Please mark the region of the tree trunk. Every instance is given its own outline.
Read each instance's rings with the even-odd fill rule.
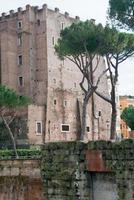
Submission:
[[[81,118],[80,109],[79,100],[77,99],[76,105],[77,103],[76,108],[76,117],[77,115],[76,119],[77,131],[76,136],[76,140],[80,140],[81,138]]]
[[[5,116],[1,116],[6,127],[8,131],[13,144],[13,146],[16,158],[19,158],[17,151],[16,146],[15,140],[12,132],[5,118],[3,117]]]
[[[112,107],[111,120],[110,136],[110,139],[115,139],[116,137],[116,124],[117,116],[116,101],[116,97],[115,86],[112,86],[111,95],[112,105],[111,103]]]
[[[95,134],[94,136],[95,130],[95,124],[94,123],[95,115],[94,111],[95,113],[94,109],[95,105],[94,107],[94,95],[92,95],[91,101],[92,99],[91,108],[92,106],[91,110],[92,114],[91,113],[92,123],[92,140],[94,140],[94,138]]]
[[[94,92],[97,88],[95,87],[93,88],[91,89],[93,90],[89,90],[85,96],[82,109],[82,117],[81,132],[81,140],[85,139],[84,138],[84,137],[86,130],[86,124],[87,126],[86,120],[87,108],[88,102],[90,98],[93,94]]]
[[[116,104],[113,104],[112,107],[111,121],[111,125],[110,134],[111,132],[110,139],[114,140],[112,139],[116,139],[116,125],[117,115]]]
[[[87,107],[88,101],[85,97],[83,104],[82,111],[82,119],[81,132],[81,140],[83,140],[85,135],[86,130],[86,126],[87,122],[86,124],[86,119]]]

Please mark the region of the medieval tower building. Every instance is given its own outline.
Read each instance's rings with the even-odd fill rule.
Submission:
[[[76,140],[78,131],[77,126],[80,120],[77,115],[78,111],[78,101],[80,108],[83,99],[83,95],[79,85],[81,78],[81,74],[77,68],[77,67],[67,60],[63,61],[59,60],[54,50],[54,46],[60,36],[60,31],[64,28],[79,20],[79,18],[71,18],[67,12],[62,15],[56,7],[54,11],[47,8],[46,4],[40,8],[27,5],[25,9],[20,8],[16,11],[11,10],[9,14],[2,13],[0,20],[0,83],[14,89],[21,95],[26,95],[31,97],[32,104],[28,106],[27,115],[28,134],[29,142],[33,144],[39,144],[50,141]],[[96,117],[94,117],[94,131],[92,127],[91,105],[90,101],[87,114],[87,131],[86,138],[87,140],[92,139],[92,135],[94,134],[94,139],[109,139],[109,128],[106,124],[110,117],[110,106],[97,96],[94,96],[95,113]],[[100,83],[99,90],[105,94],[108,94],[107,76],[104,76]],[[100,66],[100,70],[105,69],[105,63],[102,57],[101,59]],[[96,76],[100,73],[99,69],[96,72]]]

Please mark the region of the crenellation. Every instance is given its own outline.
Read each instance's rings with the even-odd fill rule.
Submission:
[[[11,10],[9,11],[11,18],[14,14],[14,10]]]
[[[29,10],[31,7],[28,3],[26,6],[26,10]]]
[[[18,12],[22,12],[23,10],[22,6],[21,8],[20,6],[17,10]]]
[[[79,21],[80,19],[80,17],[79,16],[75,16],[75,19]]]
[[[55,10],[56,13],[59,13],[59,8],[56,7]]]
[[[92,18],[93,19],[89,19],[91,20],[94,25],[96,20]]]
[[[6,17],[6,13],[4,11],[2,14],[2,18],[5,18]]]
[[[39,6],[35,6],[34,9],[36,13],[39,9]]]
[[[47,9],[47,4],[43,4],[42,7],[43,9]]]
[[[67,12],[65,12],[65,16],[66,18],[69,17],[69,13]]]

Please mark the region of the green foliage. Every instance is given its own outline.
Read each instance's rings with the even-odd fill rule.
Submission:
[[[37,159],[41,157],[41,150],[37,149],[17,149],[17,152],[20,159],[29,159],[27,158],[33,159],[37,158]],[[15,157],[14,151],[13,150],[9,150],[5,149],[7,150],[0,150],[0,160],[7,159],[11,159]]]
[[[122,25],[123,27],[125,26],[130,29],[134,30],[134,0],[109,0],[109,17],[113,20],[117,21],[117,25]]]
[[[120,59],[121,63],[127,55],[128,56],[132,54],[134,54],[134,34],[130,34],[122,32],[118,32],[118,30],[114,27],[110,28],[107,24],[104,29],[104,32],[102,38],[102,42],[100,48],[100,53],[103,55],[111,54],[112,56],[114,55],[118,55],[118,62]]]
[[[129,54],[134,51],[134,35],[126,33],[120,32],[115,28],[114,27],[110,28],[107,24],[104,28],[101,24],[96,25],[91,21],[85,21],[87,22],[83,22],[75,23],[61,31],[61,38],[57,41],[59,42],[55,45],[55,49],[59,57],[63,59],[67,56],[75,56],[73,57],[83,54],[85,54],[87,50],[90,53],[95,53],[101,55],[108,54],[106,53],[117,54],[121,54],[122,57],[125,53],[129,52]]]
[[[7,108],[14,108],[24,106],[28,104],[30,100],[29,99],[29,98],[25,96],[21,96],[17,94],[14,90],[7,88],[6,86],[0,85],[0,107],[4,107],[3,106]]]
[[[57,45],[55,45],[55,49],[59,57],[63,59],[64,57],[69,56],[77,56],[86,52],[86,50],[91,53],[97,52],[98,47],[101,41],[101,33],[103,30],[103,28],[101,24],[95,25],[93,21],[92,20],[88,21],[88,20],[84,22],[74,23],[69,27],[68,27],[61,31],[61,37],[58,41]]]
[[[122,118],[131,129],[132,130],[134,130],[134,106],[130,106],[126,108],[125,108],[122,113],[121,116],[121,120]]]
[[[13,136],[17,139],[25,139],[29,138],[27,136],[27,128],[28,130],[27,123],[27,116],[25,115],[23,116],[16,116],[12,121],[10,124],[10,127],[13,133]],[[11,139],[9,135],[8,131],[2,119],[0,117],[0,147],[2,143],[3,143],[2,147],[3,145],[4,147],[6,142],[11,144]]]
[[[55,49],[60,59],[66,58],[73,62],[80,70],[82,74],[82,81],[80,82],[80,86],[83,91],[85,95],[84,100],[82,114],[82,123],[81,130],[83,136],[85,132],[84,126],[85,128],[85,121],[86,106],[90,98],[94,92],[99,96],[106,101],[111,104],[112,108],[111,123],[111,138],[114,139],[116,130],[116,104],[115,99],[116,95],[115,93],[115,89],[118,79],[118,67],[120,63],[121,63],[134,54],[134,35],[126,33],[121,33],[115,28],[107,25],[104,27],[100,24],[96,25],[91,19],[90,21],[82,22],[75,23],[61,31],[61,37],[58,41],[57,46],[56,44]],[[102,73],[100,77],[96,77],[96,86],[92,77],[97,74],[93,74],[94,58],[96,59],[97,56],[105,56],[107,63],[107,69],[103,72],[99,71]],[[109,97],[105,97],[102,93],[97,91],[98,85],[102,77],[108,70],[111,84],[111,90],[110,95],[111,93],[110,99]],[[99,66],[99,62],[98,64],[97,68]]]

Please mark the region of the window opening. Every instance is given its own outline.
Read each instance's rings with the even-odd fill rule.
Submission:
[[[18,58],[18,65],[22,65],[22,55],[19,55]]]
[[[70,130],[70,126],[67,124],[62,124],[61,127],[61,131],[64,132],[69,132]]]
[[[53,79],[54,84],[56,84],[56,79]]]
[[[42,134],[42,122],[41,121],[37,121],[36,124],[36,133],[38,134]]]
[[[64,28],[64,23],[62,21],[61,26],[62,31]]]
[[[18,29],[21,29],[22,27],[22,21],[18,21],[17,25]]]
[[[37,23],[37,25],[40,26],[40,20],[38,18]]]
[[[55,39],[56,38],[52,37],[52,42],[53,46],[55,43]]]
[[[22,76],[20,76],[19,79],[19,86],[23,86],[24,84],[24,80]]]
[[[87,132],[90,132],[90,128],[91,127],[87,126]]]
[[[18,46],[22,46],[22,35],[20,33],[18,36]]]
[[[56,103],[56,99],[54,99],[54,105],[56,105],[57,101]]]
[[[65,108],[67,105],[67,101],[65,99],[64,104]]]

